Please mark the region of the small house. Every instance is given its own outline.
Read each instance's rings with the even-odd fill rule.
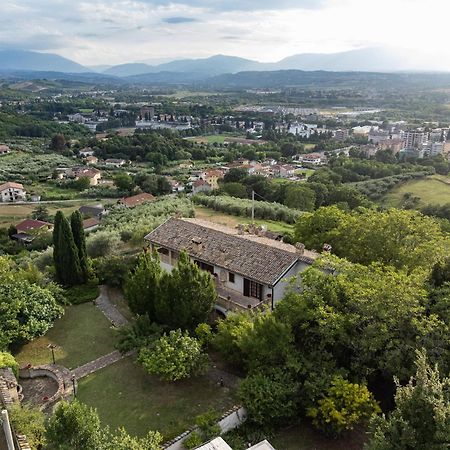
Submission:
[[[26,201],[26,192],[22,184],[13,182],[8,182],[0,185],[0,202],[11,202]]]
[[[139,205],[147,203],[153,202],[157,199],[152,194],[146,193],[142,193],[129,197],[123,198],[118,201],[118,204],[125,207],[130,208],[132,208]]]

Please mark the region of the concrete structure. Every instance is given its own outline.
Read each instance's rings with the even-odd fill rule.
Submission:
[[[195,194],[202,192],[208,192],[212,190],[213,189],[211,185],[206,181],[202,179],[201,179],[194,181],[192,184],[192,193]]]
[[[217,289],[221,300],[218,304],[225,309],[224,313],[234,309],[251,309],[267,304],[273,308],[278,301],[282,299],[289,284],[288,279],[297,275],[310,266],[318,256],[316,252],[307,251],[301,244],[296,247],[266,237],[264,232],[254,227],[252,234],[244,232],[243,228],[233,229],[197,219],[180,219],[172,218],[155,229],[145,237],[151,248],[157,250],[160,255],[162,267],[169,271],[177,264],[179,253],[183,250],[187,251],[192,260],[202,269],[211,273],[216,281]]]
[[[8,182],[0,185],[0,202],[9,202],[26,201],[26,192],[22,184],[13,182]]]
[[[427,142],[428,137],[426,133],[422,131],[413,131],[409,130],[411,131],[406,131],[404,134],[404,147],[406,150],[410,150],[421,149],[423,145]]]
[[[72,169],[72,174],[76,181],[77,180],[78,180],[85,177],[89,179],[89,182],[90,186],[94,186],[98,185],[99,181],[101,178],[101,174],[100,170],[92,168],[79,167],[77,168]]]
[[[339,129],[334,131],[334,139],[338,141],[344,141],[348,139],[349,137],[349,131],[346,129]]]

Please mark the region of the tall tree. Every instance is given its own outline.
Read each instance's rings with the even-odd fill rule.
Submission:
[[[130,309],[136,314],[142,315],[146,313],[151,320],[156,320],[155,309],[155,301],[159,293],[161,273],[162,271],[157,251],[153,253],[146,251],[139,256],[138,262],[134,272],[130,273],[126,281],[124,288],[125,297],[128,302]]]
[[[83,282],[87,281],[89,277],[89,263],[87,255],[86,246],[85,236],[82,217],[80,212],[77,210],[72,213],[71,218],[71,228],[75,244],[78,250],[78,254],[80,266],[82,277]]]
[[[448,450],[450,441],[450,378],[441,378],[437,365],[431,368],[428,363],[425,351],[419,351],[417,355],[416,365],[417,369],[416,374],[406,386],[401,386],[396,379],[397,392],[395,397],[396,407],[388,417],[383,416],[374,419],[372,436],[365,450]]]
[[[160,285],[161,287],[156,306],[156,315],[158,321],[166,324],[173,328],[178,328],[194,330],[198,324],[207,321],[209,315],[214,305],[217,298],[217,294],[214,283],[210,273],[203,271],[194,263],[190,259],[187,253],[184,251],[180,253],[177,265],[173,270],[171,274],[164,274],[161,279]]]
[[[61,211],[58,211],[55,216],[55,221],[54,225],[53,238],[54,252],[53,252],[56,274],[58,281],[64,285],[70,286],[82,283],[83,279],[78,252],[69,222]]]

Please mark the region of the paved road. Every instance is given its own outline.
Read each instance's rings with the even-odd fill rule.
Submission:
[[[73,370],[72,374],[77,380],[95,372],[119,361],[124,358],[129,356],[135,352],[130,352],[126,354],[122,354],[117,350],[105,355],[100,357],[95,360],[89,362]]]
[[[96,306],[100,309],[105,316],[114,326],[119,327],[125,326],[129,323],[128,321],[115,306],[111,302],[109,298],[108,289],[106,285],[100,285],[100,295],[95,301]]]

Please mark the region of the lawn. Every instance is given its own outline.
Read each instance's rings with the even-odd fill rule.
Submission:
[[[386,194],[381,201],[383,205],[393,207],[400,207],[404,201],[403,197],[405,193],[410,193],[414,196],[420,197],[420,201],[418,206],[423,206],[427,204],[442,204],[450,202],[450,179],[439,175],[436,175],[422,179],[409,181],[396,187]]]
[[[328,438],[322,434],[313,429],[310,424],[302,424],[277,432],[274,437],[270,437],[270,441],[274,448],[282,450],[362,450],[363,446],[366,441],[366,435],[362,430],[355,431],[345,437],[338,439]]]
[[[0,227],[8,227],[11,223],[15,224],[26,218],[30,217],[32,212],[38,205],[36,204],[17,204],[17,205],[6,203],[0,203]],[[53,215],[59,210],[63,211],[67,215],[71,213],[82,205],[91,205],[99,203],[87,200],[75,200],[68,202],[48,203],[42,202],[41,204],[46,207],[51,215]]]
[[[231,215],[202,206],[196,205],[195,208],[195,217],[199,219],[205,220],[234,228],[239,224],[247,224],[251,223],[251,218]],[[255,223],[258,225],[265,225],[269,231],[282,233],[289,232],[289,233],[293,231],[293,225],[288,224],[283,222],[259,219],[255,219]]]
[[[141,436],[150,430],[157,430],[161,432],[166,440],[173,438],[194,424],[195,417],[211,408],[224,412],[236,403],[233,394],[228,388],[221,388],[204,377],[200,377],[173,383],[160,381],[154,376],[150,376],[136,363],[129,357],[80,380],[78,391],[78,398],[85,403],[96,408],[103,423],[108,425],[113,429],[123,425],[130,434]]]
[[[51,352],[47,345],[56,344],[55,355],[56,362],[68,368],[72,369],[113,351],[117,338],[117,331],[113,329],[110,323],[104,316],[99,309],[90,303],[73,306],[67,306],[64,316],[56,321],[54,327],[45,335],[23,346],[15,356],[20,365],[25,365],[29,363],[36,365],[51,363]]]
[[[232,134],[220,134],[216,135],[209,135],[203,136],[189,137],[184,139],[195,141],[194,142],[201,144],[210,144],[217,143],[222,144],[228,139],[231,137],[235,137],[244,138],[246,137],[242,135]]]

